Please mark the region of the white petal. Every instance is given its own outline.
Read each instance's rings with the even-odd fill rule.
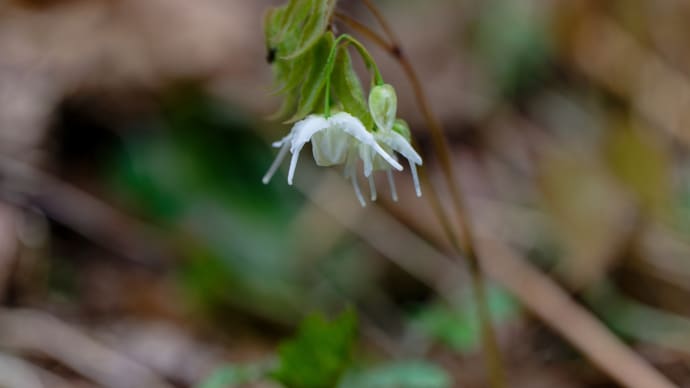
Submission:
[[[288,176],[288,184],[292,185],[295,172],[300,152],[305,144],[310,141],[311,137],[316,133],[328,127],[328,122],[324,117],[316,115],[310,115],[295,124],[291,132],[292,137],[290,150],[292,155]]]
[[[345,112],[339,112],[328,119],[331,125],[340,129],[355,138],[361,143],[366,144],[371,144],[376,142],[372,134],[367,130],[359,119]]]
[[[285,157],[288,151],[288,145],[289,144],[285,143],[280,150],[274,161],[265,175],[262,180],[263,184],[268,184],[272,177],[275,173]]]
[[[341,164],[345,162],[352,146],[354,140],[351,136],[339,129],[334,127],[330,127],[314,134],[311,139],[312,149],[313,155],[317,165],[322,166],[329,166]]]
[[[323,116],[317,115],[309,115],[304,119],[296,123],[291,131],[292,141],[291,152],[294,153],[302,148],[306,143],[310,141],[312,136],[316,133],[329,127],[329,123]]]
[[[370,132],[369,133],[359,119],[345,112],[339,112],[329,118],[329,122],[334,126],[336,126],[357,139],[360,143],[372,148],[392,166],[401,171],[403,168],[398,162],[382,149],[373,136]],[[366,176],[370,175],[365,173]]]
[[[399,171],[403,171],[403,167],[392,157],[387,153],[382,148],[379,144],[374,141],[373,145],[372,146],[377,153],[382,157],[393,167]]]
[[[413,162],[418,165],[423,165],[422,159],[420,156],[403,136],[393,131],[391,131],[386,134],[384,142],[388,144],[392,149],[396,151],[402,155],[411,162]]]

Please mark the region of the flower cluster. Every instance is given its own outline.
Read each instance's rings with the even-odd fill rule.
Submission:
[[[328,26],[335,7],[335,0],[313,2],[305,0],[290,0],[286,5],[270,9],[266,16],[265,29],[268,60],[273,68],[279,92],[285,96],[283,105],[278,113],[279,117],[291,117],[286,121],[295,123],[289,134],[272,145],[280,150],[275,160],[264,177],[263,182],[268,183],[290,151],[291,157],[287,183],[292,184],[301,150],[310,142],[314,159],[318,166],[343,165],[346,179],[350,180],[359,201],[364,207],[366,203],[358,182],[358,166],[362,163],[364,176],[368,178],[372,200],[376,200],[377,195],[373,172],[382,171],[387,173],[393,199],[398,201],[392,170],[402,171],[403,167],[398,160],[399,155],[408,160],[417,196],[421,195],[416,169],[423,161],[410,144],[410,132],[406,122],[396,118],[397,97],[393,87],[385,83],[373,58],[359,41],[346,34],[336,36]],[[367,101],[358,76],[352,65],[348,45],[354,46],[372,73],[371,85]]]
[[[344,165],[345,177],[351,181],[356,195],[363,207],[366,203],[357,180],[357,165],[362,161],[364,174],[369,180],[371,200],[376,200],[377,192],[373,177],[373,171],[383,171],[387,173],[393,199],[397,201],[397,194],[391,169],[404,170],[397,158],[396,153],[408,159],[416,192],[419,197],[421,193],[416,167],[422,164],[422,159],[410,144],[409,130],[405,122],[395,117],[397,108],[397,98],[392,86],[384,84],[372,88],[369,98],[369,107],[376,126],[372,131],[368,130],[360,120],[347,112],[340,112],[330,115],[312,114],[296,123],[289,134],[279,141],[275,142],[273,146],[280,149],[278,155],[263,179],[263,183],[268,183],[289,151],[292,155],[288,175],[288,184],[292,184],[300,152],[307,142],[311,142],[313,156],[317,165],[322,166]]]

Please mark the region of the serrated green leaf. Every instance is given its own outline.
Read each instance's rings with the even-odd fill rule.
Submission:
[[[288,35],[299,36],[305,23],[310,19],[310,15],[315,4],[318,0],[291,0],[287,6],[287,8],[280,22],[280,31],[271,39],[272,45],[279,45],[281,41],[285,40]]]
[[[318,42],[321,36],[325,33],[335,8],[335,0],[317,0],[317,3],[303,27],[300,34],[297,45],[294,49],[281,56],[287,60],[294,59],[305,53],[314,45]]]
[[[332,33],[326,33],[321,39],[312,51],[312,64],[310,70],[301,86],[299,104],[297,110],[291,118],[286,121],[286,123],[292,123],[301,119],[318,108],[316,104],[321,100],[324,93],[325,84],[328,77],[326,66],[329,54],[334,44],[334,38]]]
[[[336,60],[331,80],[332,89],[343,109],[361,120],[365,127],[369,128],[373,128],[373,119],[369,112],[367,103],[361,83],[353,67],[350,54],[346,47],[343,46],[338,49]]]
[[[373,388],[442,388],[451,387],[451,379],[447,372],[437,365],[428,362],[420,361],[402,361],[385,364],[365,371],[349,373],[338,386],[338,388],[358,388],[362,387]]]
[[[330,388],[336,386],[342,375],[351,363],[352,349],[356,338],[357,324],[356,314],[352,310],[348,310],[330,323],[320,315],[313,315],[306,318],[301,325],[295,337],[282,343],[279,347],[279,366],[272,374],[273,378],[282,383],[288,388]]]
[[[281,67],[283,68],[276,70],[276,74],[281,73],[277,77],[282,84],[276,92],[276,94],[284,94],[299,93],[298,89],[305,80],[304,75],[310,73],[315,64],[313,55],[306,55],[291,61],[280,61]],[[312,50],[316,50],[315,46]]]
[[[285,9],[284,7],[275,7],[267,9],[267,10],[264,16],[264,35],[268,46],[270,47],[270,41],[278,32],[280,28],[280,20],[283,16]]]

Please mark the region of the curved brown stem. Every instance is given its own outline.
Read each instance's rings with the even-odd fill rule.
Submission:
[[[462,231],[462,241],[455,233],[448,215],[442,209],[438,193],[430,182],[424,168],[419,172],[425,184],[425,190],[431,194],[432,206],[457,254],[466,257],[470,271],[482,336],[482,342],[491,384],[495,388],[506,387],[506,381],[499,348],[493,328],[485,292],[485,281],[476,252],[473,233],[459,185],[451,158],[450,149],[441,124],[433,113],[416,71],[404,53],[398,40],[380,11],[370,0],[362,0],[377,20],[387,35],[387,40],[366,26],[350,17],[341,13],[335,14],[339,19],[383,48],[399,62],[411,84],[414,94],[431,134],[434,147],[438,155],[444,177],[450,192],[454,209],[458,216]]]

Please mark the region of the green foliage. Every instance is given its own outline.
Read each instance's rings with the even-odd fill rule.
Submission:
[[[292,0],[283,6],[270,9],[265,16],[265,36],[269,59],[272,64],[277,82],[278,92],[285,95],[284,103],[272,117],[277,118],[289,117],[288,122],[293,122],[301,119],[314,110],[325,97],[323,91],[326,80],[325,66],[334,38],[332,33],[325,32],[335,7],[335,0]]]
[[[190,300],[207,311],[214,313],[236,308],[271,319],[291,322],[299,317],[295,307],[302,301],[307,286],[299,261],[294,258],[298,255],[295,231],[289,227],[302,202],[298,194],[281,184],[263,185],[260,180],[270,155],[263,141],[253,132],[251,125],[221,103],[193,90],[175,90],[166,100],[161,114],[142,124],[125,139],[123,151],[114,162],[114,182],[116,192],[143,216],[167,230],[171,241],[179,241],[178,252],[185,259],[178,269],[179,277]]]
[[[268,49],[275,52],[276,60],[289,60],[294,59],[306,53],[316,43],[326,30],[335,8],[336,0],[290,0],[287,5],[269,10],[265,20],[266,41]]]
[[[612,128],[608,133],[606,152],[607,160],[612,171],[622,184],[633,193],[642,207],[651,213],[662,214],[668,211],[668,206],[671,200],[672,189],[671,185],[670,162],[665,151],[653,135],[638,128],[633,128],[621,122],[617,127]]]
[[[539,84],[544,78],[551,55],[551,36],[548,32],[547,19],[544,14],[544,7],[539,7],[536,1],[513,1],[491,0],[482,3],[483,9],[476,33],[478,53],[492,79],[496,79],[501,95],[516,98]]]
[[[333,34],[329,32],[323,35],[319,42],[310,50],[308,54],[311,58],[310,70],[305,74],[299,74],[303,79],[300,89],[300,98],[296,112],[287,122],[294,122],[301,119],[313,111],[321,108],[325,94],[324,88],[328,77],[326,64],[330,53],[334,44],[334,39]]]
[[[259,363],[258,364],[236,365],[226,365],[216,370],[201,383],[196,388],[223,388],[246,387],[246,384],[255,383],[263,379],[267,372],[267,365]]]
[[[434,305],[426,307],[413,318],[413,325],[419,330],[429,336],[460,352],[469,353],[476,351],[481,345],[481,331],[474,301],[469,294],[461,301],[460,308],[452,309],[442,305]],[[512,297],[504,291],[498,288],[489,288],[487,294],[487,301],[491,316],[495,323],[504,322],[514,317],[518,311],[518,307]]]
[[[352,372],[348,374],[338,386],[338,388],[358,388],[362,387],[371,388],[442,388],[451,387],[451,378],[443,369],[431,363],[420,361],[401,361],[397,362],[393,362],[362,371]]]
[[[340,47],[337,54],[334,69],[331,80],[332,90],[337,97],[339,103],[342,110],[346,111],[361,120],[365,127],[369,128],[373,127],[373,119],[369,111],[362,86],[358,77],[352,65],[351,57],[346,47]]]
[[[350,364],[357,330],[357,320],[355,312],[349,309],[331,323],[320,315],[312,315],[306,318],[300,326],[297,335],[281,344],[279,348],[279,367],[271,375],[288,388],[329,388],[334,387]]]

